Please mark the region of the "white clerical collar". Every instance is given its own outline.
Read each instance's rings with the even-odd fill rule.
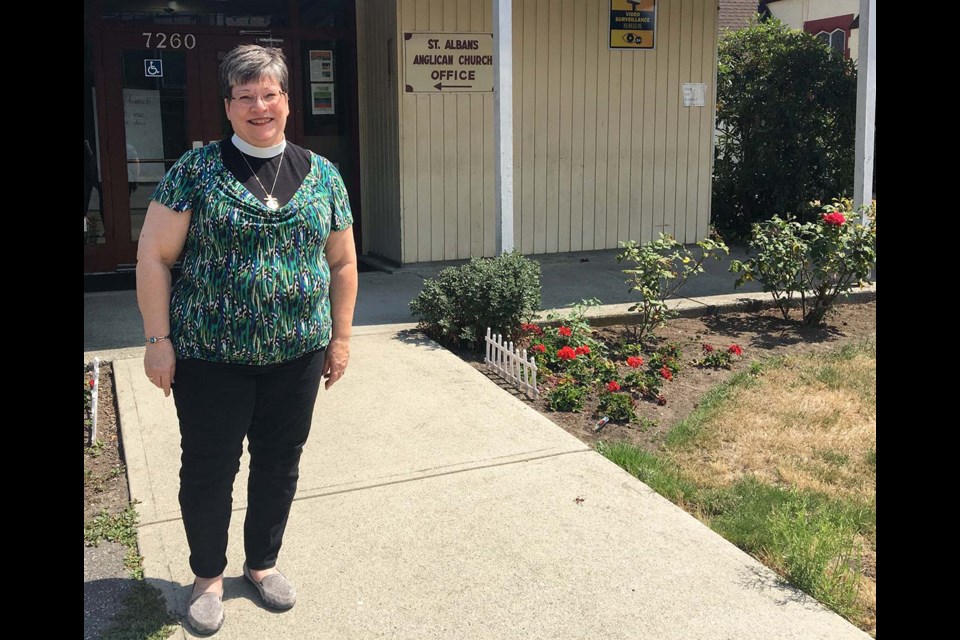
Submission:
[[[278,144],[273,146],[264,148],[254,146],[241,139],[236,133],[231,138],[232,143],[243,153],[250,156],[260,158],[271,158],[277,156],[285,149],[286,143],[285,139]]]

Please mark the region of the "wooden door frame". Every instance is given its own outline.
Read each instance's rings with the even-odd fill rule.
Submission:
[[[103,39],[102,52],[103,81],[98,81],[98,104],[103,102],[103,111],[98,112],[101,148],[102,189],[104,196],[105,225],[108,229],[108,243],[112,232],[113,252],[115,269],[136,263],[137,241],[131,238],[131,224],[129,208],[129,194],[127,190],[126,133],[124,121],[122,51],[144,49],[142,26],[136,30],[122,29],[106,31],[110,36]],[[191,140],[199,140],[202,133],[201,102],[193,89],[202,86],[199,70],[198,54],[193,55],[186,50],[186,120],[187,150]],[[186,33],[185,29],[157,29],[152,33]]]

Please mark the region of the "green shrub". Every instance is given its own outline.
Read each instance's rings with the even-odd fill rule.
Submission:
[[[633,343],[626,341],[624,341],[617,344],[614,349],[614,356],[621,360],[625,360],[631,356],[641,356],[646,351],[643,345],[639,343]]]
[[[626,424],[639,420],[635,410],[635,401],[628,393],[617,393],[605,392],[601,394],[598,409],[600,414],[609,417],[611,421],[622,424]]]
[[[867,279],[876,261],[876,228],[869,228],[849,220],[854,214],[845,208],[845,200],[823,207],[824,212],[817,222],[802,223],[776,216],[769,221],[755,224],[750,245],[752,256],[747,262],[732,260],[730,271],[740,274],[734,286],[740,287],[744,282],[755,280],[763,283],[763,290],[771,293],[775,303],[786,320],[793,308],[800,307],[803,324],[819,324],[832,308],[838,295],[847,293]]]
[[[596,358],[593,362],[593,382],[600,382],[617,380],[619,376],[617,364],[606,358]]]
[[[702,343],[702,358],[693,361],[694,365],[701,368],[725,369],[731,370],[734,356],[742,357],[742,348],[736,344],[732,344],[726,349],[715,347],[708,343]]]
[[[593,330],[586,316],[591,308],[598,307],[603,303],[595,297],[590,299],[584,299],[573,305],[572,309],[565,315],[552,312],[547,314],[546,318],[547,322],[558,323],[553,331],[558,331],[562,326],[570,329],[570,335],[568,341],[563,343],[573,345],[588,344],[594,349],[601,348],[603,344],[591,338]]]
[[[591,382],[595,378],[594,371],[598,360],[603,360],[607,348],[603,342],[593,338],[593,331],[585,316],[590,307],[600,305],[599,300],[592,299],[582,301],[574,306],[569,314],[563,315],[552,313],[547,315],[547,321],[558,322],[557,326],[542,327],[536,324],[523,323],[521,337],[517,344],[518,348],[526,348],[528,353],[534,356],[540,370],[546,369],[550,373],[563,373],[585,383]]]
[[[531,319],[540,307],[540,267],[537,262],[527,259],[518,252],[510,252],[494,258],[472,258],[468,264],[442,269],[435,278],[427,279],[421,292],[410,304],[411,311],[419,318],[420,327],[436,340],[451,344],[465,343],[474,348],[481,346],[488,327],[512,340],[519,337],[521,323]]]
[[[639,395],[652,400],[656,400],[660,394],[660,390],[663,380],[662,376],[651,371],[643,371],[637,370],[627,375],[626,381]]]
[[[673,374],[678,373],[681,369],[682,350],[678,342],[670,342],[660,347],[653,352],[649,358],[648,367],[649,371],[658,371],[666,367]]]
[[[717,137],[713,178],[712,223],[721,229],[744,235],[753,223],[770,218],[773,213],[789,212],[803,222],[815,219],[817,211],[807,203],[812,198],[826,201],[831,195],[850,191],[854,169],[856,108],[856,64],[832,54],[831,49],[812,35],[793,29],[774,19],[722,35],[718,47],[717,102]]]
[[[625,261],[632,263],[632,267],[622,270],[628,277],[627,284],[631,285],[630,292],[639,293],[641,300],[628,309],[639,313],[639,319],[634,328],[634,341],[641,341],[655,329],[675,314],[668,309],[666,299],[675,294],[693,275],[704,272],[702,265],[705,260],[711,257],[719,259],[719,253],[730,253],[728,248],[720,238],[709,238],[696,243],[700,250],[698,257],[694,252],[671,237],[661,233],[659,239],[638,245],[632,240],[621,244],[623,250],[617,256],[618,263]]]
[[[559,384],[548,392],[548,402],[551,410],[571,412],[582,410],[587,393],[587,388],[574,382],[568,382]]]
[[[587,356],[578,356],[576,359],[566,362],[563,368],[565,374],[579,384],[588,385],[591,383],[594,377],[594,370]]]

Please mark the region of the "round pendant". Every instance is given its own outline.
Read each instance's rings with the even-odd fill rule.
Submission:
[[[279,204],[276,198],[272,197],[266,198],[266,205],[269,209],[274,210],[279,209]]]

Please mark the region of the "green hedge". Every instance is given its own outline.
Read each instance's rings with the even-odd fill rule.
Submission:
[[[788,213],[802,221],[814,221],[819,211],[808,203],[813,200],[827,201],[839,194],[849,194],[853,185],[855,149],[856,100],[856,71],[854,63],[839,56],[814,36],[791,28],[773,19],[744,29],[725,33],[718,44],[717,135],[711,220],[716,227],[736,235],[747,235],[752,223]]]
[[[420,327],[432,337],[447,344],[465,344],[475,348],[481,346],[488,327],[513,339],[519,335],[521,323],[532,319],[541,306],[540,267],[538,263],[525,257],[518,252],[510,252],[495,258],[472,258],[468,264],[444,269],[434,278],[426,280],[422,291],[410,304],[413,314],[419,318]]]

